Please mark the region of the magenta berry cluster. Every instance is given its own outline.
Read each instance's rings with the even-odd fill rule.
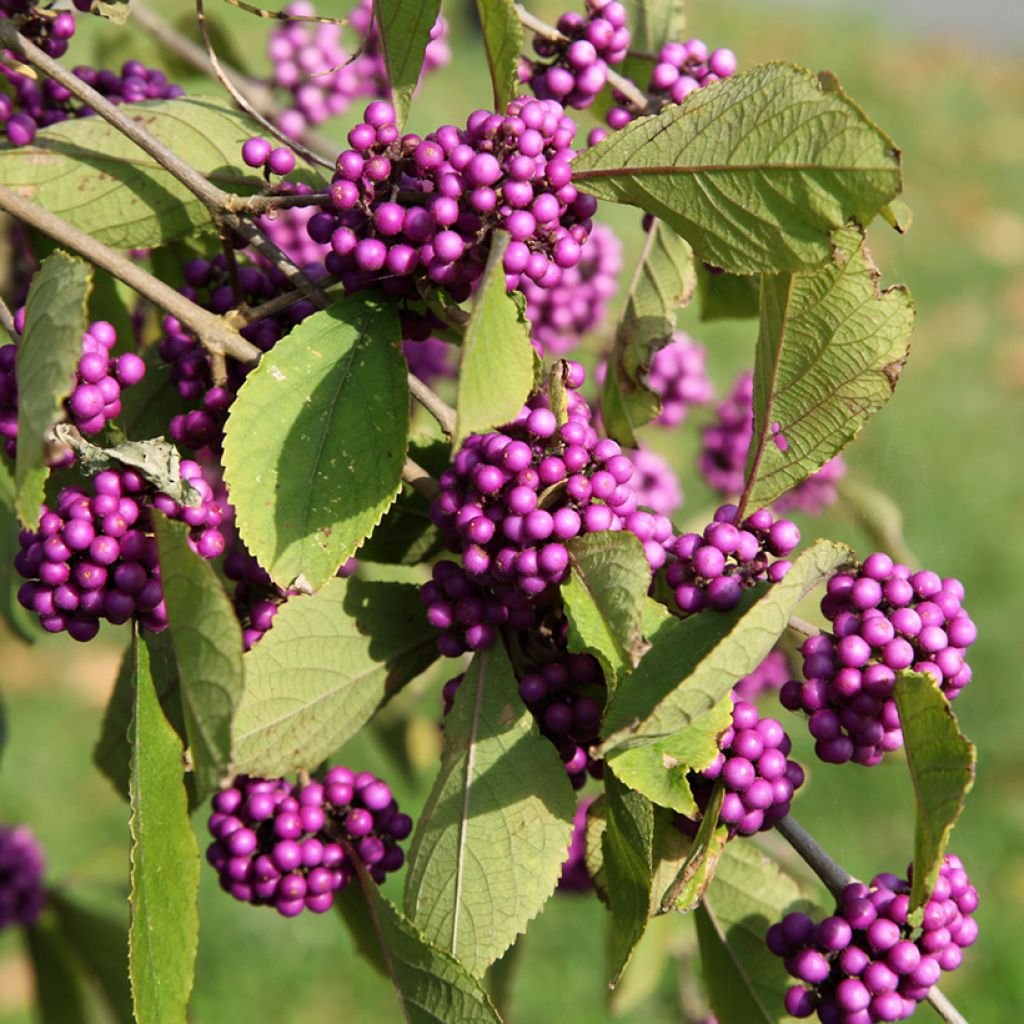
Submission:
[[[52,11],[49,4],[39,4],[32,0],[0,0],[0,19],[10,19],[18,22],[18,31],[52,58],[58,59],[67,52],[69,40],[74,36],[76,26],[74,14],[69,11]]]
[[[738,376],[730,393],[717,407],[715,421],[703,429],[699,467],[708,484],[724,496],[740,495],[744,485],[744,474],[748,451],[753,437],[753,372],[748,370]],[[775,506],[778,511],[800,511],[813,516],[818,515],[838,498],[836,485],[846,473],[845,461],[837,455],[816,472],[778,499]],[[789,444],[775,424],[771,441],[784,451]]]
[[[43,875],[45,863],[42,849],[29,827],[22,825],[12,827],[0,825],[0,931],[12,925],[30,926],[34,924],[45,903],[45,891],[43,883]]]
[[[251,367],[230,358],[227,362],[228,378],[224,385],[214,385],[208,353],[197,338],[171,314],[163,318],[164,334],[157,347],[161,359],[171,365],[171,377],[181,397],[197,402],[198,408],[174,416],[168,426],[172,440],[196,451],[209,447],[218,448],[229,406]],[[194,259],[184,267],[185,286],[180,289],[185,296],[217,314],[225,314],[237,305],[225,256],[221,252],[211,260]],[[312,301],[302,299],[281,312],[254,320],[241,329],[240,333],[261,350],[268,351],[283,334],[316,310]],[[240,261],[238,276],[242,302],[254,307],[292,289],[287,280],[277,269],[255,262]]]
[[[530,628],[534,609],[544,608],[570,569],[567,542],[578,535],[605,530],[630,530],[640,539],[653,570],[663,565],[673,529],[668,519],[640,509],[631,484],[633,465],[615,441],[599,438],[590,423],[591,410],[577,391],[586,377],[579,364],[568,364],[567,419],[560,426],[543,392],[533,396],[513,423],[499,431],[467,438],[450,468],[439,477],[441,490],[431,509],[432,520],[443,530],[450,548],[459,554],[462,567],[435,565],[434,580],[421,591],[430,622],[443,631],[439,644],[444,654],[454,656],[466,649],[481,649],[493,643],[494,627],[507,620],[513,628]]]
[[[585,14],[566,12],[559,17],[556,26],[561,38],[536,34],[533,39],[532,46],[539,60],[520,59],[520,81],[529,86],[538,98],[556,100],[573,109],[587,109],[606,85],[609,66],[620,64],[627,55],[631,39],[625,6],[617,0],[585,0]]]
[[[793,796],[804,782],[804,771],[797,762],[788,758],[792,743],[778,720],[768,717],[761,717],[754,704],[738,700],[734,705],[731,724],[719,739],[720,752],[708,768],[690,777],[691,788],[701,810],[705,810],[715,780],[722,779],[724,795],[718,819],[728,826],[730,835],[748,836],[771,829],[778,820],[788,814]],[[683,819],[679,823],[686,832],[695,833],[696,823]]]
[[[207,860],[219,875],[222,888],[241,902],[272,906],[283,916],[293,917],[305,910],[323,914],[333,906],[335,895],[353,881],[361,867],[378,883],[404,864],[404,853],[398,843],[409,836],[413,820],[400,811],[389,786],[369,772],[358,772],[336,765],[325,772],[324,780],[293,784],[284,779],[240,777],[214,797],[208,825],[214,840],[206,851]]]
[[[329,245],[318,244],[310,238],[308,228],[309,220],[319,212],[317,206],[309,205],[278,209],[261,217],[258,224],[269,240],[280,249],[299,267],[317,267],[322,274],[323,261],[330,250]],[[304,185],[295,185],[295,191],[301,194],[305,189]],[[280,186],[276,186],[274,191],[280,191]]]
[[[784,519],[775,520],[771,512],[765,509],[758,510],[736,524],[737,507],[727,503],[716,511],[713,520],[702,533],[687,533],[678,537],[672,548],[673,556],[666,569],[666,581],[673,590],[678,611],[685,615],[711,609],[726,611],[736,606],[744,590],[762,581],[779,582],[792,565],[786,558],[799,544],[800,532],[796,524]]]
[[[243,162],[250,167],[263,170],[266,175],[287,175],[295,169],[296,161],[294,152],[287,146],[275,146],[263,136],[252,136],[244,142],[241,151]]]
[[[0,130],[12,146],[28,146],[34,141],[37,130],[65,120],[93,115],[94,111],[55,80],[44,78],[34,79],[12,70],[0,60],[0,81],[7,79],[11,92],[0,91]],[[120,72],[83,66],[74,67],[74,74],[115,104],[133,104],[146,100],[175,98],[185,94],[180,86],[170,83],[162,71],[146,67],[136,60],[129,60],[123,64]],[[69,12],[60,12],[53,20],[54,26],[63,19],[73,19]]]
[[[640,506],[648,509],[660,516],[670,517],[683,505],[683,492],[676,473],[664,457],[649,449],[641,448],[625,452],[633,463],[633,476],[630,482]]]
[[[672,341],[657,351],[653,357],[646,384],[661,400],[661,412],[652,422],[664,426],[677,426],[683,423],[691,407],[704,405],[711,401],[714,395],[714,388],[707,372],[707,354],[704,346],[694,341],[685,332],[675,332]]]
[[[407,340],[403,342],[403,350],[410,372],[429,385],[438,379],[455,377],[458,363],[457,354],[452,345],[437,338],[429,337],[423,340]]]
[[[89,641],[98,633],[102,619],[118,625],[134,617],[147,629],[161,632],[167,625],[156,545],[151,526],[151,508],[190,525],[190,546],[203,558],[215,558],[223,552],[226,541],[218,528],[224,512],[198,464],[186,460],[181,462],[181,475],[200,496],[198,506],[184,506],[165,494],[157,493],[135,470],[102,471],[92,479],[92,495],[77,487],[63,488],[52,511],[44,505],[38,530],[20,532],[20,550],[13,561],[16,571],[27,580],[18,591],[18,601],[27,609],[37,614],[44,631],[67,632],[77,641]]]
[[[964,656],[978,634],[975,625],[962,606],[965,591],[960,581],[925,570],[915,572],[879,551],[868,556],[863,563],[831,578],[820,608],[832,625],[834,631],[809,637],[802,646],[804,683],[792,679],[783,688],[779,697],[786,708],[808,713],[808,729],[815,738],[818,757],[832,764],[852,760],[869,767],[880,762],[885,752],[899,749],[903,740],[897,707],[893,695],[897,672],[905,669],[929,673],[951,701],[971,679],[971,669]]]
[[[798,1019],[816,1015],[823,1024],[872,1024],[907,1019],[925,999],[944,971],[953,971],[962,963],[963,950],[975,942],[979,930],[972,915],[978,904],[978,896],[958,856],[945,855],[932,896],[925,905],[922,928],[909,925],[910,883],[890,873],[877,875],[868,886],[856,881],[843,889],[834,914],[816,923],[804,912],[791,913],[768,929],[766,940],[769,949],[784,960],[787,971],[801,983],[789,989],[785,998],[786,1011]]]
[[[594,798],[590,797],[579,801],[573,820],[573,826],[568,854],[562,866],[562,872],[558,882],[558,890],[562,892],[574,892],[585,893],[594,890],[593,881],[586,865],[586,837],[587,815]]]
[[[754,701],[764,694],[777,692],[790,680],[791,674],[788,661],[784,653],[776,647],[769,653],[755,670],[739,680],[733,688],[734,697],[747,701]]]
[[[602,325],[606,319],[608,302],[615,294],[622,265],[622,246],[614,231],[605,225],[595,224],[582,248],[581,257],[576,266],[563,270],[559,282],[548,288],[525,276],[520,279],[520,288],[527,300],[526,315],[531,324],[532,338],[541,345],[545,355],[561,355],[576,347],[581,336]]]
[[[96,434],[120,414],[122,389],[140,382],[145,375],[146,365],[140,357],[132,352],[113,357],[111,351],[117,342],[116,330],[109,322],[98,321],[89,325],[82,339],[82,355],[77,364],[73,389],[65,404],[68,420],[85,435]],[[18,409],[18,395],[16,373],[16,344],[0,347],[0,434],[5,440],[6,452],[13,457],[16,449]],[[24,330],[24,309],[20,309],[15,318],[16,330]]]
[[[392,106],[384,101],[373,101],[347,136],[351,148],[341,153],[330,189],[330,208],[309,219],[309,233],[314,242],[332,245],[325,266],[350,291],[377,284],[394,297],[413,296],[417,278],[447,287],[457,302],[466,299],[484,270],[493,229],[505,229],[512,239],[503,257],[508,287],[517,287],[523,275],[550,288],[559,282],[563,271],[579,263],[597,201],[574,189],[570,163],[575,126],[556,102],[518,98],[510,102],[505,116],[480,110],[470,115],[464,130],[448,124],[423,138],[412,134],[400,135]]]

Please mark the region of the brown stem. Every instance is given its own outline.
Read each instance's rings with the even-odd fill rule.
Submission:
[[[260,350],[240,335],[220,317],[197,305],[123,255],[108,247],[74,226],[27,199],[0,185],[0,209],[69,247],[94,264],[106,270],[177,319],[197,335],[203,345],[213,352],[220,352],[245,362],[256,362],[261,354]]]
[[[307,296],[303,289],[293,289],[263,303],[257,306],[249,307],[244,306],[225,315],[225,319],[234,324],[244,325],[274,315],[287,309]],[[315,282],[320,287],[326,287],[334,283],[333,279],[324,277]]]
[[[16,330],[12,313],[4,300],[0,296],[0,324],[8,334],[13,342],[19,341],[19,334]]]
[[[440,490],[438,482],[411,458],[407,457],[402,472],[402,479],[409,484],[419,494],[430,501],[437,497]]]
[[[408,373],[408,385],[413,398],[423,406],[436,420],[444,433],[450,437],[454,437],[456,428],[456,412],[414,374]]]

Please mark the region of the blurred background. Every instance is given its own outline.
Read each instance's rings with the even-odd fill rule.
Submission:
[[[1015,1021],[1024,1006],[1024,703],[1018,693],[1024,569],[1024,191],[1024,7],[996,0],[968,5],[932,0],[694,3],[688,4],[689,34],[736,51],[741,69],[772,58],[830,71],[903,150],[913,227],[904,238],[875,223],[870,243],[885,284],[909,284],[919,314],[910,360],[894,399],[847,452],[851,481],[876,487],[892,502],[871,504],[891,529],[902,513],[904,543],[922,565],[962,579],[980,637],[971,654],[975,680],[954,705],[963,729],[979,748],[978,778],[952,842],[980,891],[980,940],[942,987],[973,1024]],[[96,643],[77,645],[64,635],[29,644],[0,634],[0,688],[9,736],[0,767],[0,821],[29,823],[46,847],[49,880],[108,913],[127,917],[128,808],[89,760],[126,638],[107,625]],[[200,951],[190,1017],[198,1024],[398,1021],[399,1011],[386,985],[359,962],[337,916],[291,920],[229,900],[203,865]],[[702,1004],[689,920],[677,917],[656,921],[622,987],[610,1001],[603,983],[605,910],[591,897],[558,896],[518,945],[508,1020],[588,1024],[613,1020],[657,1024],[700,1019]],[[876,769],[816,764],[802,723],[784,720],[810,776],[793,812],[846,868],[859,876],[904,869],[912,852],[913,809],[904,763],[894,754]],[[341,761],[393,779],[403,809],[416,815],[432,778],[438,742],[439,683],[457,670],[451,664],[413,687],[377,728],[341,752]],[[426,131],[490,101],[486,62],[465,3],[445,2],[456,60],[427,80],[412,110],[411,129]],[[163,67],[191,93],[216,92],[137,31],[82,19],[67,62],[107,67],[130,57]],[[752,360],[756,321],[699,322],[696,307],[682,312],[679,325],[706,345],[719,396]],[[681,432],[644,438],[672,458],[688,496],[678,521],[701,516],[714,500],[693,470],[698,429],[711,412],[693,413]],[[18,934],[0,933],[0,1024],[31,1021],[32,979]],[[266,75],[266,22],[219,4],[207,12],[224,33],[229,57],[254,76]],[[799,520],[806,536],[843,538],[865,555],[873,544],[862,514],[847,501],[815,521]],[[603,206],[598,217],[619,231],[630,268],[641,243],[637,212]],[[189,4],[164,0],[158,13],[181,26],[189,21]],[[340,141],[355,117],[354,109],[324,132]],[[530,7],[553,22],[562,7],[545,2]],[[205,812],[198,811],[194,825],[205,843]]]

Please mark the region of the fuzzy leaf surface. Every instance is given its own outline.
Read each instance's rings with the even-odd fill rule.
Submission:
[[[240,390],[225,427],[224,466],[241,537],[253,555],[283,589],[316,590],[329,580],[375,528],[400,491],[408,437],[409,405],[406,364],[401,351],[397,308],[368,293],[357,293],[304,320],[265,355]]]
[[[637,447],[634,429],[651,421],[660,412],[660,399],[646,385],[646,377],[656,352],[672,340],[678,309],[689,303],[696,286],[696,274],[692,248],[686,241],[661,221],[656,220],[648,230],[644,247],[616,333],[601,396],[601,411],[609,436],[630,447]]]
[[[404,126],[413,94],[418,84],[431,31],[440,12],[441,0],[373,0],[373,10],[378,29],[399,127]]]
[[[929,674],[905,671],[898,673],[894,696],[898,707],[908,768],[913,786],[916,809],[915,843],[910,908],[913,913],[926,902],[934,888],[951,833],[974,781],[976,758],[976,748],[961,732],[949,702]]]
[[[768,63],[692,93],[683,103],[634,122],[573,159],[574,186],[601,199],[634,205],[663,220],[689,241],[700,258],[725,270],[739,274],[806,270],[824,263],[831,253],[830,234],[854,216],[864,225],[901,191],[900,155],[891,140],[844,94],[833,76],[820,76],[785,63]]]
[[[215,791],[224,776],[229,772],[231,749],[231,720],[243,688],[241,631],[235,612],[211,564],[190,550],[186,525],[155,516],[155,526],[169,627],[172,642],[197,793],[201,799]]]
[[[182,775],[182,748],[180,740],[163,714],[151,676],[147,646],[134,638],[136,702],[132,725],[131,809],[131,920],[129,932],[129,971],[135,1020],[140,1024],[184,1024],[193,980],[198,941],[199,848],[189,817],[186,792]]]
[[[481,977],[488,965],[502,955],[554,892],[569,845],[576,799],[554,746],[542,736],[520,697],[509,660],[500,645],[475,655],[456,694],[453,709],[445,720],[445,742],[440,770],[417,825],[410,850],[405,897],[406,911],[432,944],[453,954],[474,976]]]
[[[853,557],[847,547],[827,541],[817,541],[800,555],[782,581],[774,585],[761,584],[745,593],[732,611],[668,620],[652,639],[652,647],[636,670],[623,681],[610,703],[605,718],[603,756],[610,759],[628,748],[648,746],[677,734],[709,714],[727,696],[736,682],[759,665],[785,630],[790,616],[804,597]]]
[[[334,579],[315,595],[291,597],[275,616],[272,629],[243,657],[247,684],[233,723],[233,758],[238,770],[269,777],[313,768],[364,726],[383,703],[437,658],[435,632],[426,621],[415,585]]]
[[[760,327],[754,367],[754,430],[747,463],[747,489],[751,508],[764,507],[819,469],[848,445],[870,418],[890,400],[909,352],[914,312],[908,291],[901,287],[879,291],[879,275],[866,248],[863,233],[853,228],[837,231],[832,261],[811,274],[780,274],[763,276],[760,295]]]
[[[473,307],[463,340],[457,399],[457,433],[454,449],[470,434],[485,431],[513,420],[529,395],[533,383],[534,351],[530,342],[530,328],[524,313],[525,304],[520,294],[507,292],[502,260],[510,239],[506,232],[495,232],[487,265],[474,299]]]
[[[18,442],[15,469],[16,503],[19,519],[27,528],[34,529],[38,526],[45,485],[49,472],[47,464],[47,436],[52,426],[65,416],[63,404],[73,390],[77,364],[82,354],[82,337],[87,325],[88,300],[92,284],[92,272],[89,264],[60,250],[45,259],[30,283],[26,302],[25,328],[17,348],[16,371],[18,386]]]

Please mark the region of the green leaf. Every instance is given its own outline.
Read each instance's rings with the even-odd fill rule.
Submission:
[[[130,0],[93,0],[89,10],[93,14],[103,17],[118,25],[123,25],[128,19],[130,12]]]
[[[700,318],[704,322],[725,319],[743,319],[759,316],[760,275],[735,275],[701,264],[697,271]]]
[[[899,505],[890,495],[852,474],[847,474],[839,483],[839,509],[853,520],[870,541],[871,550],[885,551],[895,560],[911,565],[919,562],[909,548],[904,533],[904,515]]]
[[[883,218],[899,234],[905,234],[911,229],[913,218],[912,208],[903,200],[898,197],[880,211]]]
[[[87,303],[92,281],[91,268],[82,260],[58,250],[45,260],[30,284],[26,303],[25,328],[17,348],[16,371],[18,386],[18,440],[15,472],[17,513],[26,528],[34,529],[38,526],[46,479],[49,472],[47,464],[47,437],[53,425],[65,416],[64,403],[73,389],[77,364],[82,354],[82,338],[87,326]]]
[[[609,757],[609,763],[622,781],[658,805],[695,818],[698,811],[688,780],[689,773],[707,767],[719,751],[718,738],[731,724],[732,700],[727,696],[688,726],[678,732],[650,745],[622,749]]]
[[[50,912],[44,912],[43,916],[33,925],[24,929],[25,941],[35,977],[35,1007],[41,1024],[86,1024],[86,1018],[81,981],[66,942],[60,932],[55,918]]]
[[[211,564],[189,548],[187,525],[155,516],[155,528],[168,621],[179,678],[191,759],[198,794],[201,799],[214,791],[230,769],[231,719],[242,692],[243,683],[241,630],[232,606]]]
[[[20,527],[14,504],[14,479],[6,459],[0,455],[0,616],[13,634],[28,643],[34,643],[42,633],[38,618],[29,613],[17,600],[17,592],[24,580],[14,568],[13,560],[21,548],[18,538]]]
[[[721,856],[714,882],[705,893],[703,903],[696,911],[697,931],[705,985],[713,1010],[721,1024],[770,1024],[789,1019],[784,1010],[784,996],[792,981],[781,960],[769,951],[765,942],[765,934],[769,926],[790,912],[813,910],[802,897],[800,887],[757,848],[745,842],[731,842]]]
[[[765,276],[762,280],[760,326],[754,369],[754,431],[747,462],[747,496],[752,508],[764,507],[816,471],[850,443],[871,416],[889,401],[907,357],[914,316],[909,294],[902,286],[879,292],[877,272],[858,229],[847,229],[836,233],[833,261],[812,274]]]
[[[335,579],[316,595],[291,597],[276,614],[272,628],[244,657],[246,687],[232,726],[235,769],[252,774],[271,777],[314,767],[363,727],[383,703],[437,659],[435,636],[424,615],[416,586],[405,584]]]
[[[605,775],[605,790],[607,801],[607,824],[602,838],[603,864],[607,879],[607,890],[613,922],[610,932],[610,986],[616,986],[646,928],[649,917],[653,865],[654,808],[647,799],[629,789],[610,772]]]
[[[635,668],[650,645],[644,636],[642,619],[648,601],[647,594],[651,578],[651,570],[640,541],[628,531],[602,531],[573,539],[568,546],[570,554],[570,573],[562,585],[562,594],[569,623],[569,646],[575,652],[587,651],[599,658],[610,682],[625,670]]]
[[[514,0],[476,0],[476,6],[482,29],[492,79],[495,111],[504,112],[508,103],[519,91],[519,57],[524,48],[524,38],[523,29],[518,17]]]
[[[961,732],[949,702],[929,674],[903,671],[898,673],[894,695],[899,712],[908,768],[913,785],[916,809],[915,845],[910,906],[912,913],[928,900],[937,880],[944,853],[955,823],[963,808],[966,795],[973,786],[976,760],[976,748]]]
[[[410,851],[405,900],[406,911],[431,943],[450,952],[477,977],[508,948],[554,892],[569,845],[575,805],[572,789],[554,746],[540,734],[533,719],[519,697],[515,675],[502,646],[475,655],[458,690],[452,711],[445,720],[445,741],[440,771],[418,822]]]
[[[697,284],[692,250],[687,242],[661,221],[655,220],[647,232],[645,244],[616,333],[601,396],[602,415],[609,436],[630,447],[637,447],[634,429],[652,420],[660,410],[660,400],[646,385],[645,380],[655,353],[673,339],[677,310],[689,302]]]
[[[430,34],[440,12],[441,0],[373,0],[373,9],[389,79],[393,104],[395,108],[399,127],[404,126],[413,94],[419,82],[426,48],[430,40]]]
[[[717,823],[725,791],[724,785],[720,781],[715,784],[692,845],[682,866],[662,897],[661,908],[663,912],[672,911],[687,912],[696,908],[713,878],[720,858],[730,837],[728,827]]]
[[[678,733],[710,714],[739,680],[758,666],[784,631],[790,616],[805,596],[853,557],[848,547],[819,540],[799,556],[781,583],[763,584],[745,593],[734,610],[689,616],[684,620],[671,619],[653,636],[653,646],[635,671],[623,681],[610,703],[605,717],[603,755],[611,759],[626,749],[651,745]]]
[[[126,137],[99,116],[65,121],[39,131],[32,146],[0,149],[0,181],[114,249],[154,246],[212,228],[209,213],[202,201]],[[224,100],[196,96],[140,103],[125,107],[125,112],[214,184],[238,194],[260,192],[264,182],[241,159],[241,144],[258,131],[258,126]],[[301,172],[298,177],[313,185],[318,179]]]
[[[406,365],[401,351],[399,322],[395,306],[365,291],[342,300],[305,320],[264,356],[238,393],[225,428],[224,455],[225,477],[235,506],[239,532],[248,549],[283,589],[316,590],[325,583],[372,532],[400,490],[407,444],[409,407]]]
[[[457,395],[457,432],[454,449],[469,435],[509,422],[517,415],[529,395],[533,382],[534,351],[530,342],[530,329],[524,313],[524,302],[520,293],[507,293],[502,260],[510,239],[506,232],[495,232],[486,268],[475,296],[472,312],[464,337]]]
[[[129,967],[133,1008],[137,1024],[184,1024],[189,996],[193,984],[198,935],[199,848],[190,822],[182,771],[182,747],[178,737],[163,715],[151,676],[148,648],[135,637],[134,644],[136,675],[136,703],[132,726],[131,806],[131,921],[129,933]]]
[[[470,975],[456,959],[430,945],[414,925],[364,875],[360,876],[361,885],[350,885],[338,895],[336,903],[356,939],[359,950],[377,970],[386,975],[392,983],[407,1024],[500,1024],[500,1019],[480,981]]]
[[[98,984],[116,1020],[128,1024],[132,1023],[132,1007],[128,971],[126,922],[98,911],[76,900],[62,890],[49,893],[49,902],[57,917],[63,937]]]
[[[853,217],[866,224],[901,188],[900,156],[894,145],[839,88],[834,79],[822,80],[810,72],[780,62],[763,65],[691,94],[683,104],[637,120],[573,160],[574,186],[601,199],[632,204],[662,219],[688,239],[700,258],[733,273],[808,269],[824,263],[831,253],[830,234]]]

